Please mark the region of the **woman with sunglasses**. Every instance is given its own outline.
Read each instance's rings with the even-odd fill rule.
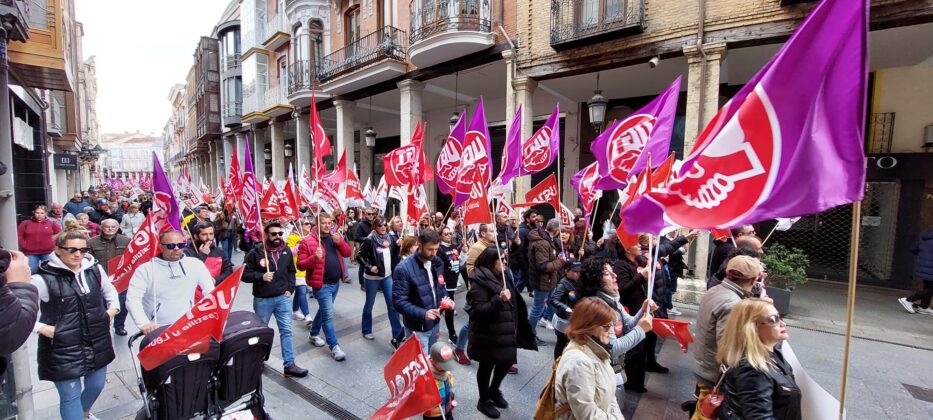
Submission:
[[[90,254],[85,233],[74,228],[60,232],[54,239],[55,248],[47,261],[43,262],[31,280],[38,290],[40,299],[40,316],[33,331],[39,334],[38,347],[38,379],[54,382],[60,398],[60,417],[65,420],[97,419],[89,411],[105,386],[106,366],[115,359],[110,332],[111,319],[120,311],[118,294],[101,266]]]
[[[728,369],[724,375],[720,387],[726,399],[717,412],[719,419],[734,420],[756,418],[801,419],[801,392],[795,381],[791,366],[785,360],[778,344],[788,339],[786,326],[778,312],[770,302],[756,298],[748,298],[737,303],[730,312],[717,354],[718,361]]]
[[[605,302],[595,297],[586,297],[575,304],[565,333],[571,341],[564,351],[559,361],[555,375],[555,417],[561,419],[624,419],[616,399],[616,382],[610,355],[610,332],[614,327],[616,314]]]
[[[302,321],[309,323],[313,321],[313,316],[310,315],[308,296],[308,290],[306,282],[306,271],[296,269],[296,281],[293,299],[293,316],[296,321]],[[286,244],[291,250],[294,256],[294,260],[297,266],[297,258],[298,246],[303,237],[312,234],[312,228],[313,224],[310,218],[301,218],[295,223],[299,225],[300,233],[297,229],[290,232],[287,238]]]
[[[392,273],[400,260],[398,243],[388,234],[388,227],[385,220],[382,216],[376,216],[372,223],[373,230],[361,243],[357,258],[363,273],[364,283],[366,296],[362,314],[361,331],[364,338],[371,341],[375,338],[372,331],[372,311],[376,297],[381,288],[386,305],[392,332],[391,344],[397,348],[403,337],[403,330],[392,301]]]

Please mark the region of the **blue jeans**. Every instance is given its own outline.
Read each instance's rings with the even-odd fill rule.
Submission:
[[[296,285],[294,293],[292,311],[296,311],[300,310],[303,315],[307,316],[310,312],[308,300],[307,285]]]
[[[331,349],[338,344],[336,333],[333,322],[334,310],[334,303],[341,283],[338,279],[338,282],[333,284],[324,284],[320,289],[313,289],[314,294],[319,304],[319,308],[314,318],[310,331],[310,336],[317,336],[323,327],[327,344]]]
[[[537,324],[540,319],[550,320],[553,316],[553,312],[547,303],[551,293],[538,290],[535,290],[534,297],[534,302],[529,317],[529,321],[532,330],[537,336],[536,332]]]
[[[118,294],[120,307],[120,311],[114,318],[113,325],[114,329],[123,329],[125,326],[125,321],[128,315],[125,304],[127,292],[125,291]]]
[[[50,254],[36,254],[34,255],[27,255],[28,263],[32,274],[36,274],[39,266],[42,261],[48,261]]]
[[[392,300],[392,277],[388,276],[380,280],[365,279],[365,288],[366,296],[362,314],[362,334],[372,334],[372,311],[377,294],[381,288],[387,308],[387,314],[390,322],[393,338],[398,338],[402,335],[403,331],[398,315],[394,308]]]
[[[254,311],[261,319],[267,326],[271,318],[274,314],[279,331],[282,355],[284,362],[284,367],[288,367],[294,364],[294,357],[292,343],[292,316],[290,296],[281,295],[276,297],[266,298],[255,297],[253,304]]]
[[[456,346],[456,350],[464,350],[467,346],[469,334],[469,320],[463,324],[459,330],[458,339]]]
[[[233,250],[233,234],[228,232],[228,236],[225,239],[221,241],[222,249],[225,256],[228,260],[232,258]]]
[[[439,323],[436,323],[433,329],[424,332],[414,331],[409,330],[410,333],[416,336],[421,343],[424,352],[426,356],[430,357],[430,346],[436,342],[439,331]]]
[[[81,378],[67,380],[54,382],[60,398],[60,415],[63,420],[82,420],[85,418],[84,413],[90,411],[92,406],[104,388],[106,381],[106,367],[103,367]],[[83,390],[82,387],[82,378],[83,380]]]
[[[520,293],[525,289],[527,285],[525,277],[526,273],[526,269],[511,269],[513,281],[513,283],[517,291]],[[529,292],[530,290],[530,286],[528,286]]]

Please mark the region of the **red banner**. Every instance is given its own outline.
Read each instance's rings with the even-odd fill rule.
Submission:
[[[135,233],[126,249],[121,256],[117,256],[106,262],[110,280],[119,293],[126,291],[133,274],[138,267],[151,259],[158,254],[160,249],[158,236],[161,232],[153,221],[154,211],[152,211]],[[165,223],[162,228],[167,229],[172,225]]]
[[[282,204],[280,199],[279,192],[274,183],[270,183],[269,187],[265,191],[264,195],[260,203],[261,213],[262,218],[269,219],[278,218],[283,216]]]
[[[353,170],[347,173],[346,186],[346,198],[349,200],[363,200],[364,196],[357,173],[356,167],[355,165]],[[364,207],[365,205],[363,203],[359,203],[359,207]]]
[[[175,356],[188,354],[203,353],[212,338],[218,341],[222,340],[226,321],[233,304],[243,272],[242,266],[210,293],[198,301],[193,308],[162,332],[160,336],[152,341],[144,348],[139,351],[138,358],[143,368],[147,370],[152,370]]]
[[[468,225],[479,223],[493,223],[493,219],[490,210],[485,186],[482,183],[482,174],[476,170],[468,172],[473,175],[472,189],[468,198],[464,203],[462,207],[464,214],[463,222]]]
[[[676,155],[673,151],[666,160],[662,164],[655,168],[654,168],[651,179],[651,185],[653,189],[664,187],[669,183],[672,177]]]
[[[420,185],[426,181],[433,179],[433,174],[423,150],[423,129],[419,120],[410,144],[398,148],[383,156],[386,183],[391,186]]]
[[[338,184],[344,182],[347,178],[347,170],[346,153],[342,153],[337,165],[333,171],[324,175],[321,180],[323,182]]]
[[[423,216],[429,216],[429,212],[426,194],[423,185],[419,185],[409,189],[408,194],[406,199],[407,203],[407,215],[409,223],[416,226]]]
[[[389,401],[380,408],[371,416],[369,420],[390,420],[401,419],[418,416],[430,409],[440,405],[442,401],[434,378],[420,342],[417,337],[412,336],[402,344],[385,365],[384,370],[384,377],[390,393]]]
[[[634,200],[650,190],[648,179],[652,179],[652,173],[650,165],[645,171],[641,173],[635,182],[628,185],[621,195],[622,203],[620,207],[620,215]],[[628,232],[625,228],[624,219],[620,219],[619,224],[616,230],[617,237],[626,249],[631,247],[637,244],[638,232]]]
[[[550,204],[556,211],[560,211],[561,206],[557,181],[555,174],[552,174],[543,181],[528,191],[525,195],[526,203],[512,205],[515,207],[526,207],[541,204]]]
[[[657,318],[653,318],[652,323],[652,331],[656,333],[659,337],[674,337],[682,348],[684,353],[688,353],[688,345],[695,341],[689,330],[690,322],[676,320]]]
[[[324,167],[323,158],[331,154],[331,143],[326,133],[323,128],[316,105],[316,101],[313,91],[310,107],[311,142],[312,144],[313,157],[312,174],[316,182],[323,177],[325,169]]]

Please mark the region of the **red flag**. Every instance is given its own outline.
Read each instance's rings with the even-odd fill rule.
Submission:
[[[152,341],[144,348],[139,351],[138,358],[143,368],[150,371],[176,356],[204,352],[211,338],[218,341],[222,340],[226,321],[235,298],[244,268],[241,266],[225,281],[207,295],[198,301],[193,308],[162,332],[160,336]]]
[[[324,171],[323,158],[331,154],[331,143],[324,130],[317,110],[315,96],[312,91],[312,98],[310,106],[310,114],[311,136],[313,151],[313,155],[315,168],[312,169],[316,180],[322,176]]]
[[[482,182],[483,176],[481,172],[477,170],[468,171],[473,177],[471,184],[473,187],[467,200],[463,205],[462,209],[464,210],[463,222],[467,225],[479,223],[493,223],[493,219],[489,207],[486,189]]]
[[[661,337],[674,337],[681,346],[684,353],[688,353],[688,345],[695,341],[689,330],[690,323],[687,321],[683,321],[659,318],[654,317],[652,321],[652,331]]]
[[[134,234],[129,244],[122,255],[114,257],[107,263],[110,280],[119,293],[126,291],[132,276],[137,268],[157,255],[160,249],[158,237],[162,230],[171,228],[170,224],[164,223],[162,229],[157,228],[153,220],[154,212],[150,212],[141,226]]]
[[[431,408],[439,406],[442,402],[436,383],[420,342],[416,337],[410,337],[395,352],[384,367],[384,377],[390,393],[390,399],[369,418],[373,420],[391,420],[402,419],[420,415]]]
[[[556,211],[560,211],[561,206],[557,181],[555,174],[552,174],[543,181],[528,191],[525,195],[526,203],[516,204],[512,207],[526,207],[541,204],[548,204],[555,208]]]
[[[710,231],[714,239],[718,241],[726,241],[733,236],[730,229],[714,229]]]
[[[383,157],[386,183],[391,186],[420,185],[426,181],[433,179],[433,174],[423,150],[423,128],[419,121],[410,143],[395,149]]]
[[[295,221],[299,219],[300,212],[292,183],[291,176],[289,176],[284,186],[283,190],[279,192],[279,201],[283,216],[287,217],[291,221]]]
[[[347,172],[346,152],[342,153],[337,165],[333,171],[324,175],[320,181],[334,184],[338,184],[342,183],[346,180],[347,176]]]
[[[361,188],[359,178],[357,174],[356,165],[353,170],[347,173],[346,186],[346,190],[345,195],[348,200],[358,200],[362,201],[364,199],[364,195]],[[366,205],[363,203],[359,203],[359,207],[363,207]]]
[[[266,191],[260,202],[261,216],[266,219],[270,219],[282,217],[283,213],[282,204],[279,197],[279,192],[273,182]]]
[[[568,208],[561,203],[560,206],[560,211],[559,215],[562,226],[567,227],[573,227],[574,225],[573,221],[574,217],[573,212]]]
[[[344,202],[339,193],[339,185],[325,182],[322,182],[316,185],[316,197],[317,199],[316,204],[320,205],[323,210],[329,213],[333,212],[334,209],[344,209],[345,207]]]
[[[596,202],[602,196],[602,191],[595,188],[600,176],[599,171],[599,162],[594,162],[580,171],[571,178],[571,184],[576,190],[580,199],[583,203],[585,212],[588,216],[591,213]]]
[[[407,214],[410,224],[415,225],[420,221],[422,217],[429,215],[429,212],[426,195],[423,185],[409,187],[407,198]]]
[[[666,187],[670,180],[673,172],[673,166],[675,162],[676,154],[672,151],[668,158],[660,165],[656,168],[653,169],[651,180],[651,187],[654,189],[664,187]]]
[[[637,198],[651,189],[648,183],[648,179],[653,179],[649,160],[649,167],[642,173],[634,183],[629,183],[623,193],[624,200],[620,207],[620,214]],[[624,219],[621,219],[616,230],[617,237],[626,249],[636,245],[638,238],[638,232],[630,233],[625,228]]]

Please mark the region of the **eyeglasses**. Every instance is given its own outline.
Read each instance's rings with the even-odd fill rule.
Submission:
[[[614,327],[613,323],[609,323],[607,324],[602,326],[603,329],[608,332],[609,331]]]
[[[429,226],[426,224],[421,224],[420,227],[422,228],[426,228]]]
[[[60,249],[64,250],[68,253],[70,254],[74,254],[78,252],[81,252],[82,254],[86,254],[90,253],[92,249],[89,247],[78,248],[74,247],[57,247]]]
[[[311,222],[302,222],[301,224],[304,226],[308,226],[312,224]]]
[[[270,237],[278,237],[283,236],[283,232],[279,231],[280,232],[269,232],[267,235]]]
[[[449,236],[452,234],[449,232],[445,232],[441,234],[444,236]]]
[[[764,325],[775,326],[781,323],[782,321],[782,317],[778,314],[774,315],[772,315],[766,318],[763,322],[759,322],[760,325]]]
[[[181,242],[179,243],[174,243],[160,244],[164,247],[169,250],[179,249],[183,249],[186,245],[186,242]]]
[[[368,212],[364,214],[367,216],[374,216],[377,214],[375,213],[370,213]]]

